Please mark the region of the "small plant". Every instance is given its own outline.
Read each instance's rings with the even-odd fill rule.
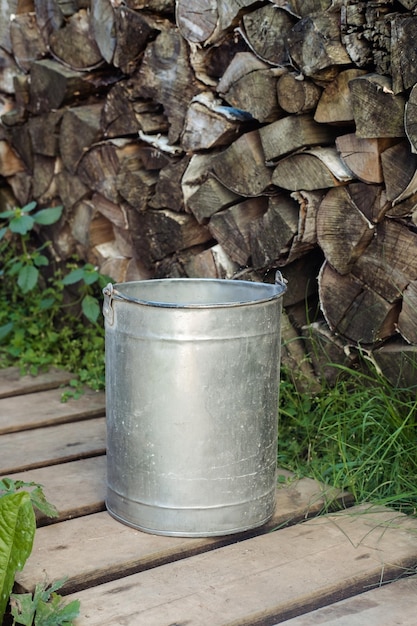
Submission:
[[[3,367],[18,365],[23,371],[35,374],[40,370],[52,366],[61,367],[73,372],[77,376],[72,383],[73,390],[62,398],[66,399],[71,395],[79,395],[84,384],[96,389],[104,388],[104,331],[100,313],[101,289],[112,279],[102,275],[91,263],[80,265],[77,259],[72,259],[59,266],[50,259],[50,242],[40,243],[37,231],[42,226],[54,224],[62,216],[62,206],[36,210],[36,203],[32,202],[22,207],[0,213],[0,245],[0,255],[4,262],[0,270],[0,358]]]
[[[14,624],[22,624],[26,626],[63,626],[71,624],[71,620],[77,616],[79,609],[79,604],[77,600],[65,606],[60,596],[56,592],[65,581],[58,581],[48,589],[43,585],[37,585],[32,598],[32,594],[12,594],[16,572],[22,570],[31,553],[36,529],[35,508],[49,517],[57,517],[57,511],[46,499],[41,485],[33,482],[26,482],[9,478],[3,478],[0,482],[0,623],[2,623],[9,601]]]

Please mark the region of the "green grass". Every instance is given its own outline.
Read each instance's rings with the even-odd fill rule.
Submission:
[[[393,506],[407,513],[416,514],[417,506],[417,469],[416,388],[404,389],[394,388],[376,372],[365,373],[340,367],[340,375],[334,387],[324,386],[321,391],[313,395],[297,393],[289,375],[283,369],[280,398],[280,418],[278,456],[278,465],[291,470],[299,476],[308,476],[335,487],[348,490],[358,503],[366,501]]]

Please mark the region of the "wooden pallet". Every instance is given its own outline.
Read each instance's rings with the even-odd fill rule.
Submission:
[[[21,377],[16,369],[0,370],[0,475],[43,483],[47,498],[57,507],[60,516],[54,521],[40,516],[32,555],[17,578],[17,590],[32,591],[36,583],[68,577],[63,590],[69,599],[77,598],[82,602],[77,626],[245,626],[271,626],[282,623],[292,626],[323,624],[334,626],[377,626],[415,623],[417,577],[413,577],[417,561],[417,520],[386,508],[368,505],[350,506],[347,494],[337,493],[310,479],[293,480],[286,472],[279,472],[288,479],[277,487],[277,505],[273,519],[261,529],[227,537],[201,538],[164,537],[143,533],[115,521],[105,510],[105,405],[103,393],[88,392],[81,399],[60,403],[61,384],[68,384],[69,376],[60,372],[52,372],[39,378]],[[340,511],[324,512],[330,500],[342,506]]]

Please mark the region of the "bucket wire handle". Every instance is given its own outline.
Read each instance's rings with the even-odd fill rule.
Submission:
[[[284,286],[286,286],[288,281],[285,279],[280,271],[281,270],[276,270],[275,277],[275,284],[280,284]]]

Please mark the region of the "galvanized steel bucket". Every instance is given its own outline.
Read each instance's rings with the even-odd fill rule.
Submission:
[[[193,279],[158,279],[108,285],[104,290],[104,312],[106,333],[107,477],[107,508],[110,514],[123,523],[154,534],[184,536],[215,536],[243,531],[264,524],[272,515],[275,507],[278,404],[280,364],[280,328],[283,294],[287,288],[278,272],[276,284],[231,280]]]

